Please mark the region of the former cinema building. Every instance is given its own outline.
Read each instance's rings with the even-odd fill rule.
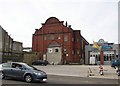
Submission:
[[[45,23],[42,23],[42,27],[38,29],[37,28],[34,34],[33,33],[32,42],[32,51],[35,52],[39,52],[39,58],[45,60],[46,60],[51,64],[58,64],[75,63],[85,63],[85,45],[87,45],[89,44],[86,40],[81,34],[81,31],[79,30],[73,30],[71,27],[71,25],[68,25],[66,21],[65,25],[64,26],[64,21],[60,21],[55,17],[51,17],[47,19]]]

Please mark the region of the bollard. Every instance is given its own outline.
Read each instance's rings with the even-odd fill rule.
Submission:
[[[90,68],[89,69],[89,76],[94,76],[94,74]]]

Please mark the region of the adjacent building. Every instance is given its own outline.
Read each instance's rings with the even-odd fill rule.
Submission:
[[[2,27],[0,25],[0,64],[2,61]]]
[[[64,23],[63,25],[64,21],[61,21],[55,17],[51,17],[47,19],[45,23],[42,23],[42,27],[38,29],[37,28],[34,34],[33,33],[32,42],[32,51],[35,52],[39,52],[39,59],[47,60],[50,64],[60,64],[75,63],[79,63],[84,64],[85,62],[85,45],[87,45],[89,44],[86,40],[81,34],[81,31],[79,30],[73,30],[71,27],[71,25],[68,25],[66,21],[65,26]]]
[[[10,37],[11,36],[7,34],[9,33],[0,26],[0,57],[1,61],[5,62],[9,60],[9,61],[13,60],[14,61],[19,61],[22,56],[22,43],[20,42],[15,41]]]
[[[101,38],[98,42],[94,42],[94,43],[90,45],[86,45],[85,48],[85,56],[86,60],[85,58],[85,64],[89,64],[90,62],[90,57],[95,57],[96,59],[96,64],[109,65],[111,64],[111,60],[119,57],[119,47],[120,45],[118,44],[110,43],[106,41],[105,41],[102,39]]]

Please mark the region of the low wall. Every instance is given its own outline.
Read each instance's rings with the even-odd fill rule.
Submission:
[[[34,63],[34,61],[39,59],[38,55],[39,57],[39,54],[35,52],[24,52],[24,57],[23,62],[24,62],[28,64],[32,64],[33,61]]]

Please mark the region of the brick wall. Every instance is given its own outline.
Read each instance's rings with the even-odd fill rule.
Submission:
[[[51,45],[60,45],[62,48],[62,56],[61,54],[62,58],[61,60],[64,64],[64,62],[70,63],[71,62],[75,62],[79,63],[82,56],[83,53],[84,55],[84,52],[82,52],[82,45],[83,47],[88,43],[84,42],[86,40],[81,40],[84,38],[81,35],[80,30],[74,30],[69,26],[66,24],[67,25],[62,24],[64,23],[63,21],[59,21],[58,19],[54,17],[51,17],[47,19],[45,23],[43,23],[41,28],[40,29],[36,29],[35,33],[33,34],[32,41],[32,51],[34,52],[38,52],[40,53],[39,58],[42,59],[43,59],[43,54],[46,54],[47,52],[47,48]],[[82,42],[80,41],[83,41],[83,45],[81,44]]]

